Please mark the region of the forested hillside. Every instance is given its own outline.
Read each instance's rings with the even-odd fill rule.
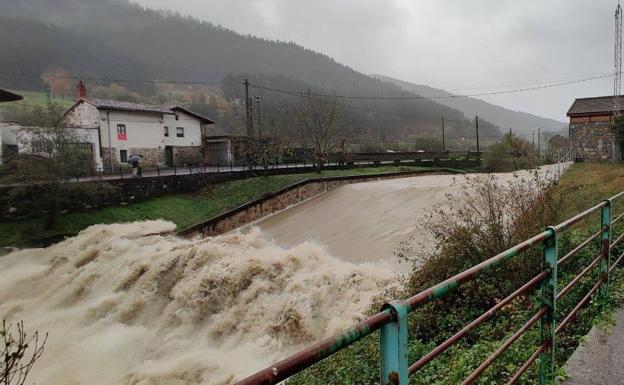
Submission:
[[[553,119],[545,118],[524,112],[510,110],[506,108],[488,103],[482,100],[470,97],[455,97],[449,92],[424,85],[410,83],[382,75],[374,75],[374,77],[393,83],[404,89],[429,98],[436,98],[435,101],[446,106],[459,110],[467,117],[471,117],[478,115],[492,123],[502,128],[511,128],[516,132],[523,134],[530,134],[539,127],[551,132],[560,132],[564,129],[567,133],[567,124]]]
[[[386,97],[414,97],[418,96],[393,84],[369,77],[337,62],[325,55],[309,50],[290,42],[278,42],[238,34],[228,29],[192,18],[143,8],[124,0],[4,0],[0,19],[0,84],[6,88],[43,90],[46,86],[40,74],[53,72],[65,74],[73,80],[84,78],[90,91],[99,86],[119,85],[136,95],[161,99],[162,88],[156,81],[173,81],[181,84],[168,84],[168,91],[186,92],[200,89],[209,95],[193,99],[193,104],[201,104],[203,99],[213,104],[204,110],[217,113],[219,101],[210,98],[220,96],[228,103],[243,90],[240,83],[245,73],[257,83],[271,88],[304,90],[309,89],[335,94]],[[418,98],[411,100],[346,100],[350,112],[362,123],[361,138],[366,141],[410,141],[416,137],[439,136],[442,115],[447,122],[447,140],[470,141],[474,138],[474,124],[459,111],[427,99]],[[262,95],[267,108],[285,98],[280,93],[252,89],[255,95]],[[501,134],[496,126],[481,121],[482,142],[498,138]],[[223,122],[232,125],[226,117],[233,114],[221,101]],[[215,88],[224,88],[221,95],[215,95]],[[236,88],[230,87],[234,78]],[[229,76],[230,82],[223,82]]]

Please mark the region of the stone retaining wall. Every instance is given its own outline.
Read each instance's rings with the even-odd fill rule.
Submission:
[[[456,170],[446,169],[439,170],[423,170],[393,173],[367,175],[308,179],[295,184],[217,216],[178,232],[179,235],[188,237],[199,235],[205,237],[221,234],[237,228],[315,196],[328,191],[340,185],[377,180],[401,178],[430,174],[451,173],[456,173]]]
[[[202,147],[196,146],[177,146],[173,148],[173,154],[174,164],[178,166],[189,164],[201,164],[203,161]]]

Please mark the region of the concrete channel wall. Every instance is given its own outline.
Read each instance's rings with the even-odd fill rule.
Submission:
[[[370,181],[388,179],[402,178],[428,174],[457,173],[462,172],[455,169],[440,168],[429,170],[419,170],[403,172],[363,175],[320,178],[313,178],[304,180],[250,202],[200,223],[179,231],[178,235],[189,237],[200,235],[205,237],[222,234],[250,223],[263,217],[281,210],[315,196],[328,191],[340,185]]]

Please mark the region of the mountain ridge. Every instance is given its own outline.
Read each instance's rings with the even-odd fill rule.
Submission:
[[[418,94],[427,98],[439,98],[433,100],[448,107],[461,111],[466,118],[470,119],[477,115],[496,125],[504,131],[509,128],[526,136],[530,134],[539,127],[549,131],[558,133],[563,131],[567,131],[567,123],[553,119],[543,117],[522,111],[513,110],[473,97],[452,97],[456,95],[447,91],[429,86],[420,84],[416,84],[380,74],[371,74],[369,75],[381,80],[390,82],[404,89]]]

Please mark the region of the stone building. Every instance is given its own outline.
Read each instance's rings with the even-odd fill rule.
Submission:
[[[83,85],[79,83],[78,90],[79,100],[65,112],[66,121],[71,126],[87,130],[92,130],[97,133],[97,149],[93,152],[97,163],[105,169],[113,169],[126,162],[130,155],[135,154],[143,156],[143,165],[173,165],[196,164],[203,162],[203,139],[208,125],[215,124],[212,120],[181,107],[170,107],[150,105],[106,99],[88,98]]]
[[[570,145],[575,155],[577,161],[622,161],[622,151],[615,131],[612,127],[613,107],[613,96],[607,96],[605,97],[597,97],[576,99],[568,111],[567,115],[570,119],[569,128]],[[620,96],[621,100],[620,105],[624,105],[624,97]]]

